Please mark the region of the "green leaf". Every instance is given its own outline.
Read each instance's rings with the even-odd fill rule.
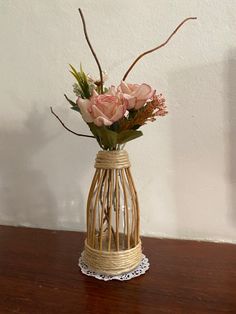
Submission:
[[[118,121],[116,122],[115,122],[108,128],[111,130],[118,133],[120,128],[120,125]]]
[[[69,65],[71,69],[70,73],[71,72],[78,80],[79,78],[78,71],[70,64]]]
[[[134,125],[132,128],[132,130],[136,130],[140,128],[142,126],[140,125],[136,124],[138,125]]]
[[[71,106],[77,106],[77,104],[70,99],[68,97],[65,93],[64,96],[68,102],[69,102]]]
[[[118,137],[118,133],[108,129],[107,127],[103,126],[99,127],[92,123],[88,123],[89,126],[91,131],[96,138],[100,146],[104,149],[114,149],[117,143]]]
[[[68,102],[69,102],[72,107],[70,108],[76,111],[80,112],[80,110],[77,104],[70,99],[68,98],[66,94],[64,94],[64,96]]]
[[[137,138],[143,135],[144,134],[140,131],[132,130],[127,130],[120,132],[118,135],[117,143],[120,144],[122,144]]]
[[[83,70],[81,64],[80,67],[80,72],[79,72],[70,64],[69,63],[70,69],[71,67],[70,73],[74,76],[77,81],[82,92],[81,95],[82,98],[89,99],[91,97],[90,88],[87,78],[87,77]]]
[[[101,127],[100,130],[101,137],[102,139],[102,143],[104,143],[104,146],[110,149],[113,149],[116,145],[117,143],[118,133],[114,132],[115,131],[110,130],[106,127]]]
[[[144,134],[140,131],[132,130],[126,130],[119,133],[115,132],[104,126],[100,127],[97,126],[93,123],[88,123],[90,129],[93,134],[96,138],[100,146],[104,149],[110,149],[110,150],[114,149],[117,144],[123,144],[139,137],[143,135]]]
[[[72,71],[69,72],[75,77],[75,78],[78,82],[79,85],[79,79],[77,75],[78,74],[76,74]]]
[[[129,109],[129,114],[128,118],[129,120],[133,119],[136,115],[137,114],[137,110],[133,109],[131,109],[130,111]]]
[[[80,113],[81,113],[81,112],[78,106],[77,107],[73,107],[69,108],[71,109]]]

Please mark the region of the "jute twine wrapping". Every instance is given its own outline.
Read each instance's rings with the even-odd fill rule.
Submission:
[[[137,196],[130,170],[130,164],[127,152],[123,150],[117,151],[99,151],[96,157],[95,165],[96,171],[89,193],[87,207],[87,238],[85,244],[85,249],[83,253],[83,260],[89,267],[97,272],[109,275],[117,275],[131,271],[137,267],[141,261],[142,257],[141,241],[139,235],[139,209]],[[125,231],[119,230],[120,222],[121,206],[124,213],[124,217]],[[104,236],[104,220],[107,224],[107,243],[103,244]],[[126,248],[122,247],[120,239],[124,236]],[[124,197],[124,204],[122,205],[120,201],[121,190]],[[99,216],[99,226],[96,225],[96,217]],[[128,198],[129,192],[131,202],[128,206]],[[99,205],[99,198],[102,198],[102,203]],[[113,216],[113,225],[112,222],[112,214]],[[115,201],[111,200],[115,197]]]
[[[128,168],[130,167],[130,163],[127,152],[124,150],[120,150],[116,151],[99,151],[97,155],[95,164],[95,168],[110,169],[117,169]]]
[[[89,246],[85,240],[85,249],[83,255],[83,259],[86,264],[92,269],[100,273],[103,273],[109,275],[117,275],[131,271],[138,266],[141,261],[142,256],[141,243],[140,241],[134,248],[127,250],[116,252],[98,251],[100,250],[93,249]]]

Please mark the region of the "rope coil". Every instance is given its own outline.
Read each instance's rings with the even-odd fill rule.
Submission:
[[[95,271],[109,275],[117,275],[131,271],[137,267],[141,261],[142,256],[141,241],[135,247],[128,250],[121,251],[117,251],[109,252],[97,250],[90,247],[85,240],[85,249],[83,253],[83,260],[89,267]]]
[[[130,163],[128,155],[126,151],[124,150],[118,150],[116,151],[99,151],[96,158],[95,164],[95,168],[110,169],[117,169],[128,168],[130,167]]]

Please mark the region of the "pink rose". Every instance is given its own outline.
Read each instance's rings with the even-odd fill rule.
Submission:
[[[111,87],[107,93],[99,95],[94,90],[92,97],[89,99],[83,99],[79,97],[77,100],[77,103],[81,111],[82,116],[85,121],[89,123],[92,122],[98,126],[104,125],[109,126],[123,117],[126,111],[127,107],[127,100],[121,97],[120,93],[118,93],[114,87]]]
[[[122,81],[118,88],[118,90],[122,92],[125,99],[127,99],[128,103],[128,108],[126,109],[135,109],[137,110],[141,108],[147,101],[152,99],[156,91],[150,86],[146,84],[140,84],[142,85],[136,84],[127,84],[126,82]]]
[[[79,96],[76,102],[79,108],[83,119],[88,123],[94,122],[93,121],[93,117],[91,115],[91,100],[89,99],[83,99],[80,97]]]

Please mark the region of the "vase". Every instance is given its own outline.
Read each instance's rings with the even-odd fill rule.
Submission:
[[[128,153],[124,150],[117,150],[113,151],[98,151],[95,163],[95,172],[90,189],[87,202],[87,237],[85,241],[85,247],[82,255],[84,261],[88,266],[91,269],[102,274],[111,275],[117,275],[128,272],[136,268],[139,264],[142,258],[142,253],[140,235],[140,219],[138,199],[130,169],[130,163]]]

